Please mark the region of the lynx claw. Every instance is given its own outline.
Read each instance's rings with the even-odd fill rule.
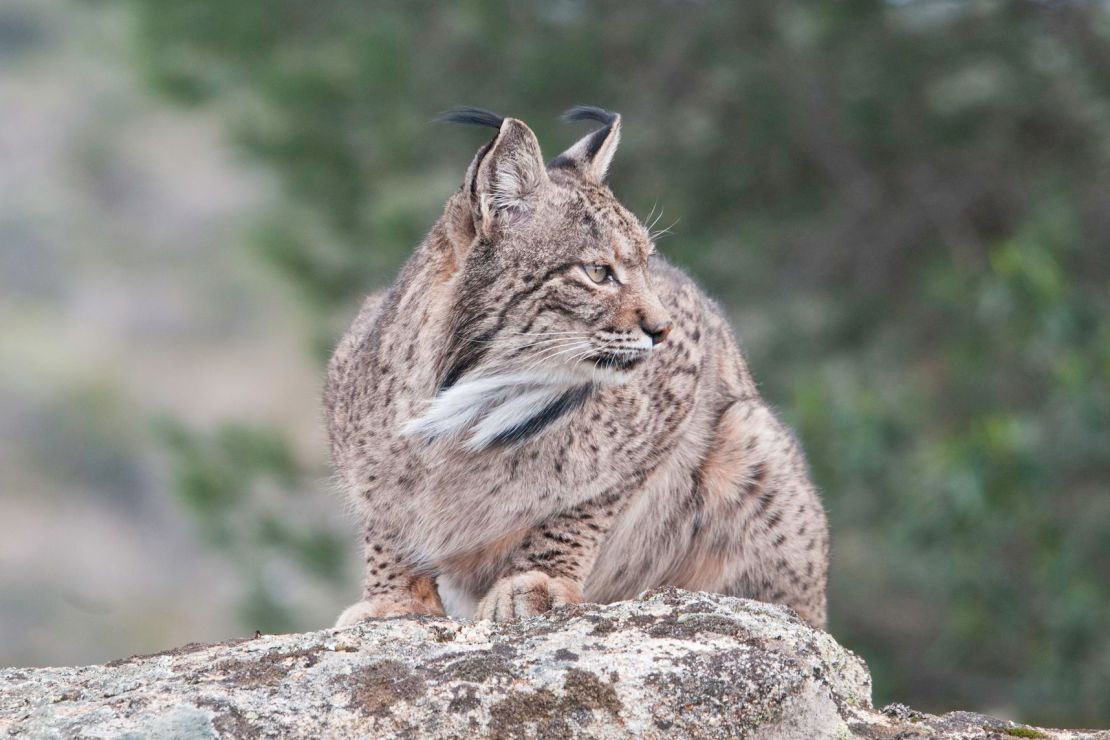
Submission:
[[[504,621],[539,615],[559,606],[583,602],[583,597],[580,587],[570,579],[550,576],[540,571],[530,571],[508,576],[497,581],[479,604],[476,617],[481,620]]]

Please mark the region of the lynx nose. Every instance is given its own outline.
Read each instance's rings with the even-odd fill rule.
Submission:
[[[662,343],[670,332],[673,326],[673,322],[668,319],[660,321],[650,322],[646,320],[641,321],[641,328],[651,339],[653,346]]]

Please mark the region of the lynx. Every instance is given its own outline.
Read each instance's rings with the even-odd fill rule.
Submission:
[[[366,577],[362,600],[342,612],[339,627],[373,617],[423,613],[504,620],[535,615],[564,604],[623,600],[658,585],[712,591],[788,605],[813,625],[825,625],[828,540],[825,515],[797,441],[762,399],[722,312],[685,274],[658,255],[648,230],[614,196],[604,181],[620,139],[621,116],[597,108],[579,106],[565,116],[602,124],[545,166],[536,136],[522,121],[471,108],[453,111],[446,120],[492,127],[497,135],[474,156],[460,188],[386,293],[369,297],[330,361],[324,404],[336,476],[363,521]]]

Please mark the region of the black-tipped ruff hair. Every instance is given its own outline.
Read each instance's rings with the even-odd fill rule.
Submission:
[[[599,122],[609,126],[616,120],[617,114],[610,112],[598,107],[581,105],[572,108],[563,113],[561,117],[564,121],[571,122],[585,120],[591,120]]]
[[[505,118],[491,111],[474,107],[459,107],[446,111],[438,116],[434,121],[460,124],[486,126],[496,129],[500,129]]]

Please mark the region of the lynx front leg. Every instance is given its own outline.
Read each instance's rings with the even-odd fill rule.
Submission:
[[[589,502],[549,520],[529,533],[514,556],[506,573],[497,580],[478,606],[477,618],[501,621],[537,615],[559,606],[583,602],[583,584],[593,566],[603,539],[619,511],[619,500]]]
[[[336,627],[344,627],[375,617],[388,617],[415,614],[445,616],[433,577],[415,574],[412,569],[388,542],[368,535],[365,540],[365,560],[366,572],[362,600],[344,610],[337,620]]]

